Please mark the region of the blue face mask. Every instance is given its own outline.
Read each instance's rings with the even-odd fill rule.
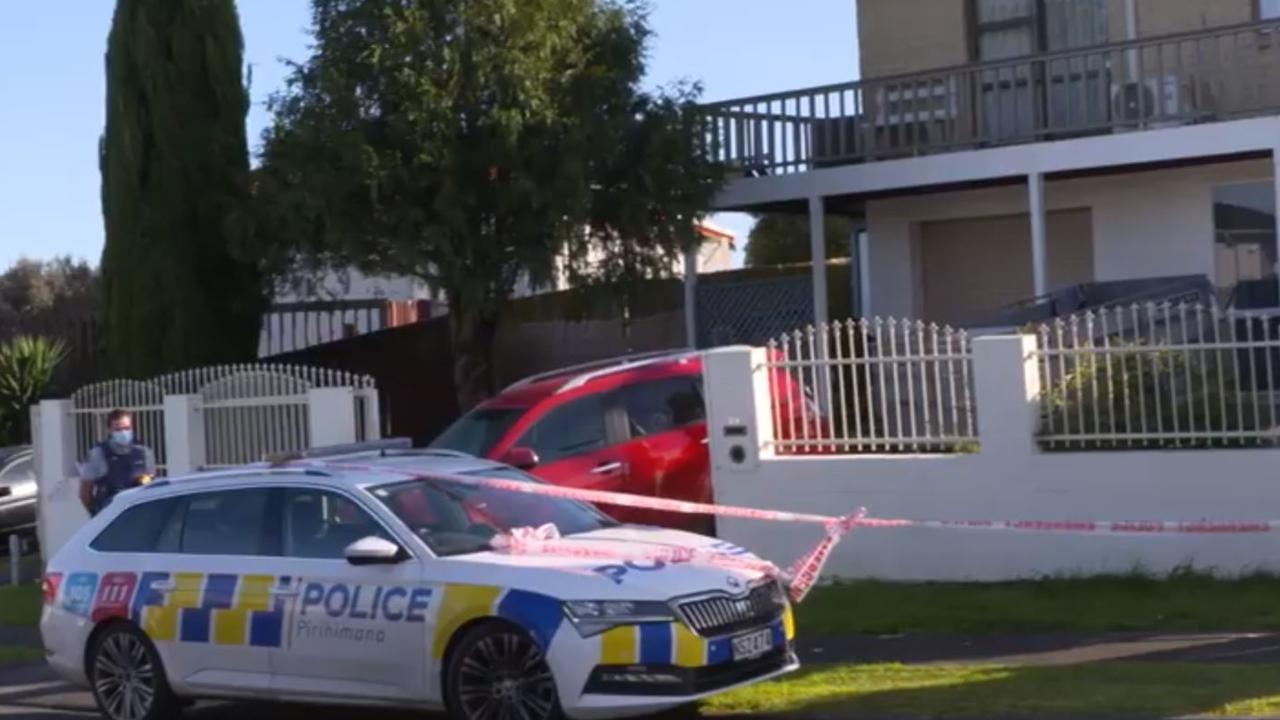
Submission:
[[[111,432],[111,439],[113,443],[122,446],[126,446],[132,444],[133,434],[132,430],[119,430]]]

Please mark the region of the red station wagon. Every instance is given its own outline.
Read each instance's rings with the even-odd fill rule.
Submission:
[[[518,382],[470,411],[445,430],[430,446],[494,459],[528,471],[548,482],[559,485],[700,502],[713,502],[703,394],[701,356],[694,351],[634,356],[587,364],[536,375]],[[602,509],[622,522],[657,525],[714,534],[714,518],[603,505]],[[811,400],[784,372],[775,374],[776,417],[786,417],[804,401],[803,413],[811,425],[816,418]]]

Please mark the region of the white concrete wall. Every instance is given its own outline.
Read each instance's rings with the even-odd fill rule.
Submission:
[[[975,340],[975,372],[981,452],[973,455],[776,457],[769,450],[770,428],[763,355],[746,347],[721,349],[705,363],[714,488],[718,503],[834,515],[866,507],[871,516],[955,520],[1117,520],[1230,521],[1280,518],[1280,450],[1234,450],[1039,452],[1033,443],[1036,374],[1028,371],[1030,339],[1000,336]],[[1280,570],[1280,533],[1241,535],[1173,535],[1133,537],[1014,533],[992,531],[858,528],[841,543],[829,561],[825,576],[913,580],[1004,580],[1055,574],[1125,572],[1138,567],[1162,573],[1186,563],[1228,574],[1260,569]],[[822,536],[816,526],[720,518],[720,535],[784,566],[811,548]],[[734,446],[747,446],[736,462],[730,455]],[[725,433],[725,427],[745,426],[745,434]]]
[[[1100,281],[1179,274],[1204,274],[1213,279],[1214,263],[1212,190],[1215,185],[1272,179],[1271,160],[1258,160],[1046,182],[1046,209],[1091,208],[1095,279]],[[918,317],[922,309],[917,227],[920,222],[1027,213],[1028,199],[1025,184],[993,188],[902,197],[868,202],[867,209],[871,272],[871,306],[865,314]],[[998,258],[991,258],[991,272],[1005,272]]]

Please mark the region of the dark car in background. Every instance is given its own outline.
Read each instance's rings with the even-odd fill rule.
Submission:
[[[34,537],[36,527],[37,491],[33,449],[29,446],[0,447],[0,541],[15,533]]]

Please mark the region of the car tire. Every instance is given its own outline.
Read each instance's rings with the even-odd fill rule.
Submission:
[[[541,649],[530,635],[519,628],[505,622],[489,622],[471,628],[450,651],[443,678],[445,703],[451,717],[457,720],[495,720],[500,717],[522,717],[528,720],[563,720],[564,716],[552,674]]]
[[[87,672],[95,702],[103,717],[113,720],[165,720],[180,716],[181,706],[169,686],[160,656],[154,645],[142,631],[129,623],[119,622],[109,626],[95,636],[87,660]]]

